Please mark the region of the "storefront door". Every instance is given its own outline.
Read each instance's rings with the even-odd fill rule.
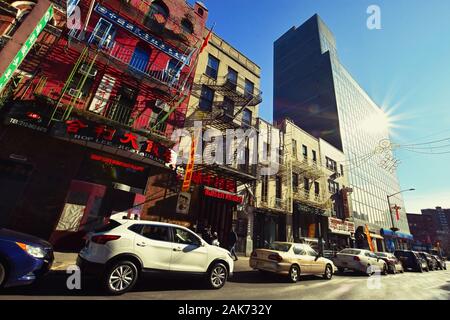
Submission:
[[[100,214],[100,209],[106,190],[106,186],[76,180],[72,180],[62,212],[54,231],[49,241],[54,245],[55,249],[61,248],[66,249],[78,249],[82,247],[84,242],[83,237],[87,232],[91,231],[96,227],[102,223],[102,218]]]

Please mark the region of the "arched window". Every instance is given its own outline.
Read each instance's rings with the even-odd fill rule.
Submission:
[[[148,13],[148,17],[157,21],[160,23],[165,23],[169,17],[169,10],[167,6],[161,1],[157,0],[154,0],[151,5]]]
[[[193,32],[193,24],[188,19],[184,18],[183,20],[182,18],[181,24],[183,31],[189,34],[192,34]]]

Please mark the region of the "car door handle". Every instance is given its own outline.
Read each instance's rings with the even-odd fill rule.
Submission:
[[[180,248],[173,248],[173,251],[177,251],[178,252],[183,250]]]
[[[144,247],[148,246],[147,245],[147,244],[143,242],[141,243],[137,243],[137,246]]]

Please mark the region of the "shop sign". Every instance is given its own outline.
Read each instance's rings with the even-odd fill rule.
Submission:
[[[194,171],[192,175],[192,182],[198,185],[202,185],[222,190],[233,193],[237,192],[236,191],[236,184],[235,180],[230,179],[206,173],[200,171]]]
[[[123,129],[111,127],[89,121],[79,118],[72,117],[64,122],[58,122],[51,128],[51,134],[56,137],[67,138],[109,146],[137,154],[143,157],[147,158],[165,165],[171,163],[172,153],[171,149],[149,139]]]
[[[350,218],[351,214],[350,215],[349,199],[348,194],[349,190],[347,189],[343,189],[342,192],[342,197],[343,209],[344,217],[346,218]]]
[[[302,203],[296,203],[296,207],[299,212],[299,213],[306,214],[311,214],[322,215],[324,212],[324,210],[301,204]]]
[[[140,166],[114,159],[102,156],[95,154],[91,154],[90,159],[92,160],[101,162],[107,164],[122,167],[128,169],[133,169],[131,170],[143,172],[145,169],[144,167]]]
[[[205,196],[221,199],[233,202],[239,203],[239,204],[243,202],[243,197],[238,195],[237,194],[221,190],[208,187],[204,187],[204,192]]]
[[[344,232],[355,233],[355,224],[352,222],[347,221],[343,221],[340,219],[332,217],[328,217],[328,225],[331,232],[335,232],[339,233],[340,232]]]
[[[5,86],[11,78],[13,74],[22,62],[36,41],[38,37],[48,22],[53,16],[53,4],[51,4],[36,26],[22,46],[16,55],[3,74],[0,78],[0,91],[2,91]]]
[[[99,4],[96,4],[95,11],[105,18],[114,23],[122,27],[141,39],[145,41],[154,47],[163,52],[184,63],[190,64],[189,57],[179,52],[175,49],[167,44],[151,35],[129,21],[107,8]]]

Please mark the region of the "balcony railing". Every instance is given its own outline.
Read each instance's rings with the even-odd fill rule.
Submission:
[[[214,78],[207,75],[202,75],[199,80],[195,83],[194,87],[195,91],[193,93],[199,97],[202,89],[202,85],[206,85],[222,96],[227,97],[233,101],[236,107],[245,106],[256,106],[262,102],[262,92],[254,87],[253,92],[248,92],[243,84],[245,80],[239,77],[237,82],[233,81],[227,76],[225,76]]]
[[[189,82],[187,81],[188,73],[174,69],[169,69],[164,66],[149,62],[149,60],[138,56],[134,54],[134,49],[114,42],[109,48],[106,48],[101,50],[111,57],[124,64],[131,70],[154,81],[158,82],[177,92],[185,92],[189,86]],[[180,61],[180,66],[176,66],[180,69],[181,65]]]
[[[324,196],[323,193],[317,193],[313,191],[302,188],[297,188],[297,190],[293,190],[293,194],[292,195],[294,200],[295,200],[309,204],[320,207],[322,207],[326,205],[327,201]]]
[[[322,176],[323,175],[323,171],[321,167],[319,166],[317,162],[306,158],[301,159],[303,160],[296,159],[298,158],[293,158],[292,161],[293,172],[301,173],[305,176],[311,178],[316,179]]]
[[[161,37],[178,47],[183,51],[184,51],[199,41],[198,37],[195,34],[188,32],[181,27],[181,19],[170,17],[172,16],[165,17],[148,14],[151,6],[152,1],[146,0],[139,1],[139,5],[129,3],[123,0],[103,0],[101,4],[113,9],[116,13],[144,26],[152,33]],[[196,21],[190,21],[193,23]]]

